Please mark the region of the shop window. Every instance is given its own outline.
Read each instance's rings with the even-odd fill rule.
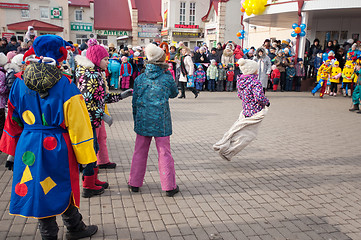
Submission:
[[[179,23],[183,25],[185,25],[186,15],[186,2],[180,2],[180,19]]]
[[[21,17],[24,18],[29,18],[30,16],[30,11],[27,9],[22,9],[21,12]]]
[[[80,45],[83,43],[85,43],[88,38],[89,37],[85,34],[86,35],[82,34],[76,34],[76,43]]]
[[[101,35],[97,35],[97,40],[99,43],[100,44],[106,45],[107,47],[108,43],[108,37],[106,36]]]
[[[83,11],[81,10],[76,10],[75,13],[75,20],[78,21],[83,21]]]
[[[40,18],[43,19],[49,19],[49,8],[47,7],[40,7]]]
[[[197,3],[194,2],[190,3],[190,7],[189,18],[189,24],[191,25],[195,25],[195,18],[196,12],[195,10],[196,4]]]

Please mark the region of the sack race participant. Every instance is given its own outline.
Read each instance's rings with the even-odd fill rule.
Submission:
[[[8,114],[3,135],[0,142],[0,150],[5,153],[14,156],[13,171],[13,182],[10,206],[10,214],[26,217],[39,219],[39,229],[43,239],[57,239],[58,229],[55,216],[61,214],[68,231],[65,236],[69,239],[77,239],[90,236],[96,233],[98,226],[86,226],[82,220],[82,216],[78,211],[80,200],[78,164],[88,164],[96,161],[96,156],[93,147],[93,136],[89,116],[82,96],[75,84],[67,77],[60,72],[58,65],[68,56],[65,48],[67,44],[61,37],[53,35],[42,35],[35,40],[31,49],[25,53],[24,58],[33,54],[40,58],[34,61],[26,68],[24,73],[19,73],[11,89],[8,104]],[[12,168],[12,164],[8,162],[8,167]]]
[[[240,114],[239,118],[224,135],[222,139],[213,145],[213,149],[218,152],[223,159],[230,161],[232,157],[242,150],[256,138],[259,126],[269,109],[265,108],[270,106],[269,100],[265,97],[261,83],[258,77],[258,63],[252,60],[240,59],[238,62],[243,75],[239,75],[237,81],[238,96],[242,101],[243,110]]]

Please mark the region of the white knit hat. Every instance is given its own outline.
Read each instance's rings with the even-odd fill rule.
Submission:
[[[18,54],[12,58],[11,63],[13,63],[19,66],[23,65],[22,64],[24,54]]]
[[[153,44],[148,44],[146,48],[145,49],[145,53],[148,59],[148,61],[152,61],[156,62],[157,61],[161,58],[162,58],[165,53],[162,49]]]
[[[258,63],[252,60],[240,58],[238,62],[240,68],[242,72],[242,74],[246,75],[257,74],[258,70]]]
[[[0,66],[4,66],[8,61],[8,60],[4,53],[0,53]]]

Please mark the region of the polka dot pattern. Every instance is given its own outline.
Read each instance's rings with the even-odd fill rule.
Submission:
[[[28,151],[24,153],[22,157],[22,160],[24,164],[28,166],[32,166],[34,164],[35,160],[35,154],[33,152],[29,151]]]
[[[46,137],[43,142],[43,145],[45,149],[50,151],[55,149],[57,146],[57,141],[55,137]]]
[[[26,196],[27,192],[28,192],[28,188],[25,183],[18,183],[17,185],[16,183],[15,189],[15,193],[20,196],[22,197]]]
[[[29,110],[27,110],[23,112],[22,116],[25,122],[29,125],[33,125],[35,122],[35,118],[34,114]]]

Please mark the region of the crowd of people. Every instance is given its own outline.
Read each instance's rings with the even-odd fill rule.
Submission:
[[[251,142],[257,134],[257,128],[267,112],[270,102],[265,96],[266,89],[286,91],[300,91],[301,81],[308,75],[316,78],[317,84],[312,93],[320,92],[320,98],[326,93],[335,97],[341,82],[344,96],[352,96],[354,106],[349,111],[359,111],[361,89],[360,68],[360,43],[346,42],[342,47],[330,41],[323,50],[316,38],[312,46],[308,47],[304,58],[295,58],[294,43],[288,40],[271,42],[267,39],[260,48],[243,49],[232,41],[227,42],[209,50],[206,44],[191,50],[182,42],[170,47],[166,42],[150,44],[146,47],[121,46],[118,51],[113,44],[101,46],[96,39],[90,39],[80,46],[55,35],[43,35],[38,37],[30,26],[23,43],[18,43],[16,37],[12,35],[10,44],[3,43],[0,55],[0,117],[1,131],[0,150],[9,155],[5,166],[14,172],[10,210],[11,214],[39,219],[39,227],[43,239],[56,239],[58,230],[55,216],[62,214],[69,239],[77,239],[95,234],[97,227],[92,225],[86,227],[78,210],[81,194],[84,199],[103,194],[110,184],[98,179],[99,169],[115,168],[116,164],[110,161],[106,142],[107,138],[105,124],[112,125],[113,119],[106,106],[132,96],[133,119],[136,138],[128,183],[130,191],[138,192],[143,185],[150,143],[154,137],[159,157],[159,170],[162,189],[169,198],[181,191],[176,183],[174,160],[171,153],[170,136],[172,132],[172,123],[169,104],[169,98],[186,98],[186,89],[190,90],[196,99],[201,91],[219,92],[237,90],[243,106],[240,117],[222,139],[213,147],[223,159],[229,160]],[[247,124],[255,126],[253,133],[242,131]],[[82,173],[82,195],[79,186],[79,172]],[[5,121],[5,109],[7,105],[8,111]]]

